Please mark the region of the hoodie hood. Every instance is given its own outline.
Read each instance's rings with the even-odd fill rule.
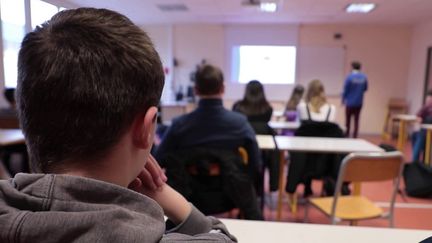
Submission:
[[[140,239],[140,242],[158,242],[165,231],[165,227],[162,210],[156,202],[149,198],[126,188],[105,182],[82,177],[48,174],[17,174],[13,179],[0,181],[0,242],[69,242],[73,241],[84,242],[131,242],[127,239]]]

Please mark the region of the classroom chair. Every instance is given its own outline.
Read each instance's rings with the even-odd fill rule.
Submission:
[[[239,209],[241,216],[247,219],[253,219],[258,220],[263,219],[261,210],[259,208],[256,194],[252,180],[249,176],[247,167],[248,165],[248,158],[246,150],[242,148],[232,150],[200,147],[198,148],[186,149],[167,154],[161,162],[162,167],[166,168],[168,180],[168,184],[178,191],[195,206],[206,215],[213,215],[232,211],[232,209]]]
[[[332,224],[337,224],[343,220],[350,221],[350,225],[356,225],[358,220],[363,220],[377,218],[387,218],[389,221],[389,226],[394,228],[394,218],[393,220],[394,205],[403,164],[403,155],[398,151],[394,152],[370,153],[352,153],[345,157],[340,168],[336,185],[336,189],[333,197],[314,198],[310,199],[305,211],[305,220],[307,220],[308,214],[308,207],[312,206],[318,209],[329,217]],[[383,210],[361,194],[360,182],[367,182],[386,181],[389,180],[394,180],[390,201],[390,206],[388,212],[384,212]],[[341,196],[339,192],[344,181],[352,181],[354,186],[353,195],[349,196]]]

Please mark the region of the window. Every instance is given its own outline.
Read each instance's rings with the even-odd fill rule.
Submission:
[[[59,7],[56,6],[46,2],[39,0],[31,0],[31,19],[32,29],[48,20],[59,11]],[[62,11],[65,8],[61,8]]]
[[[26,9],[25,0],[0,0],[1,10],[1,14],[3,54],[3,65],[5,87],[10,88],[16,87],[17,81],[17,65],[18,55],[21,43],[26,33],[26,23],[29,26],[30,21],[33,29],[44,22],[49,19],[55,14],[60,11],[65,10],[65,8],[53,5],[49,3],[39,0],[30,0],[30,12],[31,20],[26,18]]]
[[[274,84],[293,84],[295,81],[296,53],[296,46],[245,46],[234,47],[232,55],[233,60],[232,75],[233,75],[232,80],[236,80],[240,83],[246,83],[252,80],[258,80],[263,83]]]
[[[1,8],[1,22],[2,26],[3,46],[3,57],[4,69],[5,87],[16,87],[17,77],[17,61],[18,53],[20,48],[21,42],[25,34],[25,17],[24,0],[0,0]]]

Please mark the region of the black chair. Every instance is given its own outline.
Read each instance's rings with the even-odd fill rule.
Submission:
[[[209,148],[192,148],[194,149],[181,150],[166,154],[161,161],[161,166],[165,168],[168,179],[167,183],[179,192],[196,207],[206,215],[217,214],[229,211],[235,208],[239,208],[241,213],[246,219],[261,220],[263,219],[262,213],[258,206],[257,198],[253,183],[248,173],[247,165],[243,160],[241,153],[237,150],[228,150]]]

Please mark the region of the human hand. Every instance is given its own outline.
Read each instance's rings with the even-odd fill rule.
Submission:
[[[148,159],[143,169],[137,177],[129,184],[128,188],[143,194],[148,195],[160,189],[164,185],[167,180],[167,178],[158,163],[151,154]]]

